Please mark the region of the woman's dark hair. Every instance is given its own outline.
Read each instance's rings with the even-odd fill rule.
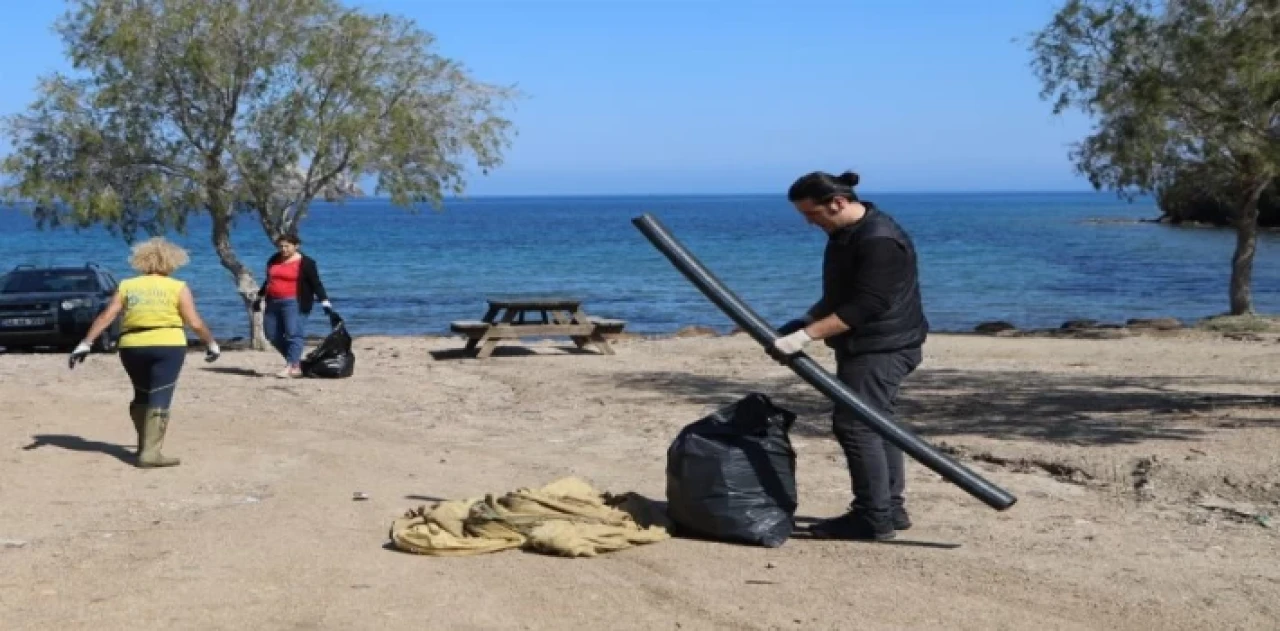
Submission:
[[[842,197],[850,201],[859,201],[853,189],[859,182],[860,178],[858,174],[852,171],[847,171],[837,177],[824,172],[818,171],[801,176],[793,183],[788,192],[788,200],[792,202],[803,200],[810,200],[816,203],[825,203],[836,197]]]
[[[276,241],[277,244],[284,242],[289,243],[295,246],[301,246],[301,240],[298,235],[291,233],[287,233],[280,236]]]

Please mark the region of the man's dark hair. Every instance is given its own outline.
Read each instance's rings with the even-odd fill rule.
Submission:
[[[809,200],[818,203],[825,203],[836,197],[841,197],[851,201],[859,201],[853,189],[860,181],[859,175],[852,171],[847,171],[837,177],[819,170],[800,177],[791,186],[788,192],[788,200],[792,202],[803,200]]]

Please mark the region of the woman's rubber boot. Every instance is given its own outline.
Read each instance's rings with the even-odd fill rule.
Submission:
[[[169,409],[149,408],[146,412],[143,429],[143,446],[138,462],[139,466],[145,468],[169,467],[180,465],[180,459],[164,457],[161,453],[162,446],[169,419]]]
[[[146,416],[147,408],[146,404],[131,404],[129,407],[129,412],[135,428],[136,438],[135,458],[140,457],[143,449],[143,433]]]

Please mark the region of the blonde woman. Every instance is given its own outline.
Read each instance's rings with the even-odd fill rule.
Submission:
[[[181,460],[162,456],[161,450],[168,424],[172,399],[185,358],[187,342],[184,326],[191,328],[207,346],[206,361],[216,361],[220,355],[219,347],[197,312],[192,294],[184,282],[170,276],[189,261],[186,251],[158,236],[133,247],[130,264],[140,275],[123,281],[107,307],[92,324],[85,338],[70,355],[70,368],[85,359],[97,337],[123,312],[118,355],[133,385],[134,396],[129,409],[137,434],[137,464],[144,468],[176,466]]]

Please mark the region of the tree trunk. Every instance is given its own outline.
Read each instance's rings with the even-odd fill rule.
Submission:
[[[269,348],[269,343],[265,337],[263,321],[263,314],[261,311],[255,312],[252,308],[252,299],[251,297],[246,306],[250,331],[250,345],[255,350],[265,350]],[[249,277],[250,283],[254,280]],[[254,291],[256,295],[256,286]]]
[[[263,329],[261,312],[255,313],[252,309],[252,304],[257,294],[259,286],[249,268],[240,261],[231,245],[230,238],[231,216],[226,212],[211,211],[211,217],[213,246],[223,267],[229,271],[236,285],[237,290],[244,304],[248,317],[250,346],[255,350],[264,350],[268,348]]]
[[[1259,212],[1258,202],[1270,179],[1266,183],[1254,186],[1249,195],[1236,213],[1235,224],[1237,239],[1236,247],[1233,255],[1229,294],[1231,315],[1245,315],[1254,313],[1251,291],[1252,270],[1256,251]]]

